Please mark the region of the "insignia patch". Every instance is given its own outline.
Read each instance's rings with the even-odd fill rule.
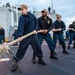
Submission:
[[[48,24],[50,24],[50,20],[48,20]]]

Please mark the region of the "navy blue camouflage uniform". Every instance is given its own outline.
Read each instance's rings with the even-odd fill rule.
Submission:
[[[40,59],[43,57],[40,44],[38,38],[36,34],[33,35],[21,41],[17,52],[16,54],[16,58],[17,56],[18,60],[21,60],[24,56],[24,55],[26,52],[29,45],[31,45],[33,49],[35,52],[36,56]],[[21,15],[19,19],[19,23],[17,32],[16,36],[19,37],[20,37],[31,32],[35,30],[38,30],[38,22],[35,16],[32,14],[28,12],[27,15]]]
[[[74,40],[74,48],[75,46],[75,31],[70,30],[69,31],[70,39],[68,47],[69,46],[71,45],[73,40]],[[69,28],[73,28],[75,30],[75,25],[73,24],[72,23],[69,27]]]
[[[55,49],[55,45],[49,32],[50,31],[52,30],[53,26],[52,27],[53,23],[52,25],[52,19],[47,16],[47,19],[45,19],[42,17],[38,18],[39,26],[39,30],[44,30],[45,29],[49,31],[45,34],[41,33],[38,33],[38,36],[40,44],[42,44],[43,40],[45,40],[46,41],[51,52],[51,54],[53,54]],[[34,54],[35,54],[35,53],[34,52]]]
[[[53,39],[56,47],[56,45],[58,38],[63,48],[64,51],[65,49],[65,42],[62,32],[63,34],[63,32],[66,28],[65,23],[62,21],[58,22],[58,20],[56,20],[53,24],[53,28],[57,29],[61,28],[62,30],[61,31],[53,32]]]

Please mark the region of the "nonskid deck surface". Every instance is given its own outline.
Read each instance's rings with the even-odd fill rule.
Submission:
[[[50,54],[49,48],[48,47],[46,43],[44,41],[42,47],[43,54],[44,58],[43,56],[44,61],[47,63],[47,66],[43,66],[38,64],[39,63],[33,64],[32,61],[32,55],[33,51],[30,45],[23,60],[20,61],[19,65],[22,72],[22,75],[75,75],[75,49],[72,48],[68,50],[67,48],[67,51],[71,54],[67,55],[66,55],[62,53],[62,49],[61,45],[57,45],[56,51],[58,55],[55,55],[60,59],[58,60],[54,60],[49,58]],[[10,70],[12,65],[8,59],[9,58],[5,58],[4,60],[3,56],[1,61],[0,59],[0,75],[21,75],[18,71],[13,73],[10,71],[12,70]],[[17,50],[18,46],[11,46],[11,51],[15,54]],[[37,61],[38,63],[38,58]]]

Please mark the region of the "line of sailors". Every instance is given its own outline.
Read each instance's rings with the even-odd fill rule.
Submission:
[[[20,10],[22,14],[19,19],[18,29],[16,35],[17,39],[18,38],[33,31],[34,31],[34,35],[31,36],[25,39],[21,39],[20,42],[20,44],[18,50],[16,54],[17,60],[14,56],[14,60],[15,59],[17,63],[22,59],[23,59],[24,56],[26,52],[28,47],[30,46],[28,45],[31,45],[34,51],[33,50],[33,55],[32,62],[35,63],[36,63],[36,55],[38,58],[38,64],[45,65],[46,65],[45,61],[43,59],[43,53],[41,47],[41,45],[43,41],[43,39],[47,42],[50,52],[50,58],[53,59],[57,59],[55,60],[59,59],[56,57],[56,53],[57,54],[55,50],[58,38],[61,44],[63,49],[63,53],[66,54],[70,54],[66,51],[66,47],[65,42],[63,35],[63,32],[66,28],[65,23],[61,20],[61,16],[59,15],[57,15],[57,19],[53,24],[51,17],[50,19],[47,15],[47,10],[45,9],[41,11],[42,15],[39,19],[38,17],[38,21],[35,16],[29,12],[28,13],[28,9],[27,5],[23,4],[22,4],[19,9],[20,9]],[[75,27],[74,25],[70,25],[69,27],[70,33],[71,31],[70,38],[71,38],[68,46],[69,48],[71,43],[72,43],[73,37],[75,34]],[[39,27],[39,30],[45,30],[41,33],[35,34],[38,32],[36,32],[38,29]],[[53,30],[51,31],[53,31],[53,38],[52,40],[50,33],[49,35],[49,31]],[[13,65],[11,71],[14,72],[17,70]]]

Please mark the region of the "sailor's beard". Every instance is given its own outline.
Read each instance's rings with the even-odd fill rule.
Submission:
[[[42,15],[42,17],[46,17],[48,15]]]

